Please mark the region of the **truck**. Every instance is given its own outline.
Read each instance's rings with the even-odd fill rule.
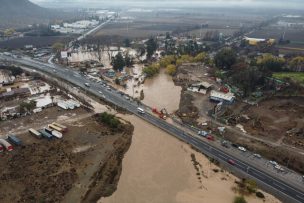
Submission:
[[[54,122],[53,121],[52,125],[56,126],[62,129],[63,131],[64,132],[65,132],[69,129],[67,127],[61,124]]]
[[[21,140],[14,135],[9,135],[8,137],[8,141],[17,146],[23,145],[22,144]]]
[[[51,124],[47,126],[49,127],[48,128],[55,130],[62,133],[64,130],[61,128],[55,125]]]
[[[45,130],[47,133],[52,134],[53,129],[51,129],[47,127],[46,126]]]
[[[42,137],[41,133],[36,130],[32,128],[30,129],[29,130],[30,134],[34,135],[35,137],[40,138]]]
[[[61,139],[63,135],[62,133],[55,130],[53,130],[51,134],[55,137],[59,139]]]
[[[44,138],[48,138],[46,139],[51,140],[53,136],[54,135],[49,134],[51,133],[46,132],[46,130],[44,129],[40,129],[42,130],[38,130]]]
[[[4,139],[0,139],[0,144],[5,147],[7,151],[12,151],[13,150],[13,146],[8,142]]]

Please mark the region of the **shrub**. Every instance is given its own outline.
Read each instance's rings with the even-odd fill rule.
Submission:
[[[260,198],[264,199],[265,197],[263,193],[259,191],[257,191],[256,194],[257,197]]]
[[[243,196],[236,196],[234,199],[233,203],[247,203],[247,202]]]
[[[160,65],[157,63],[150,65],[149,66],[144,68],[143,70],[143,74],[144,73],[148,76],[146,77],[151,77],[158,73],[159,73]]]
[[[176,66],[171,64],[172,65],[168,65],[166,68],[166,70],[167,74],[172,75],[174,75],[176,72]]]
[[[113,115],[106,112],[104,112],[100,114],[98,118],[99,121],[106,124],[107,125],[111,128],[114,129],[118,128],[121,123],[118,118],[117,118]]]

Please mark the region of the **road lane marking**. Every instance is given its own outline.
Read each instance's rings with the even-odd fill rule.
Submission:
[[[274,185],[280,188],[280,189],[285,191],[286,189],[287,188],[280,186],[282,185],[279,185],[275,182],[273,182],[273,186]]]
[[[304,198],[302,196],[298,195],[296,195],[297,197],[303,200],[304,200]]]

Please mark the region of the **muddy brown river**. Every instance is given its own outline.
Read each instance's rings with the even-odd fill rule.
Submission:
[[[131,145],[123,160],[123,167],[117,190],[112,196],[99,200],[99,203],[177,203],[231,203],[236,194],[230,189],[234,186],[234,182],[237,178],[225,171],[216,173],[212,169],[220,169],[216,166],[210,163],[206,157],[195,151],[188,145],[161,130],[134,116],[130,115],[126,116],[120,115],[123,118],[130,121],[135,127]],[[171,78],[164,74],[161,74],[153,79],[146,81],[144,89],[145,93],[145,104],[159,108],[166,108],[170,113],[178,109],[181,88],[174,86]],[[261,203],[264,201],[253,197],[246,198],[248,203]],[[277,203],[280,202],[269,195],[264,193],[266,196],[266,202]],[[193,154],[196,161],[200,164],[199,171],[194,167],[193,160]]]

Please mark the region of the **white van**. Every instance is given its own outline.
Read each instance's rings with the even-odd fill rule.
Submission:
[[[138,107],[137,110],[139,113],[144,114],[145,114],[145,112],[142,108]]]

